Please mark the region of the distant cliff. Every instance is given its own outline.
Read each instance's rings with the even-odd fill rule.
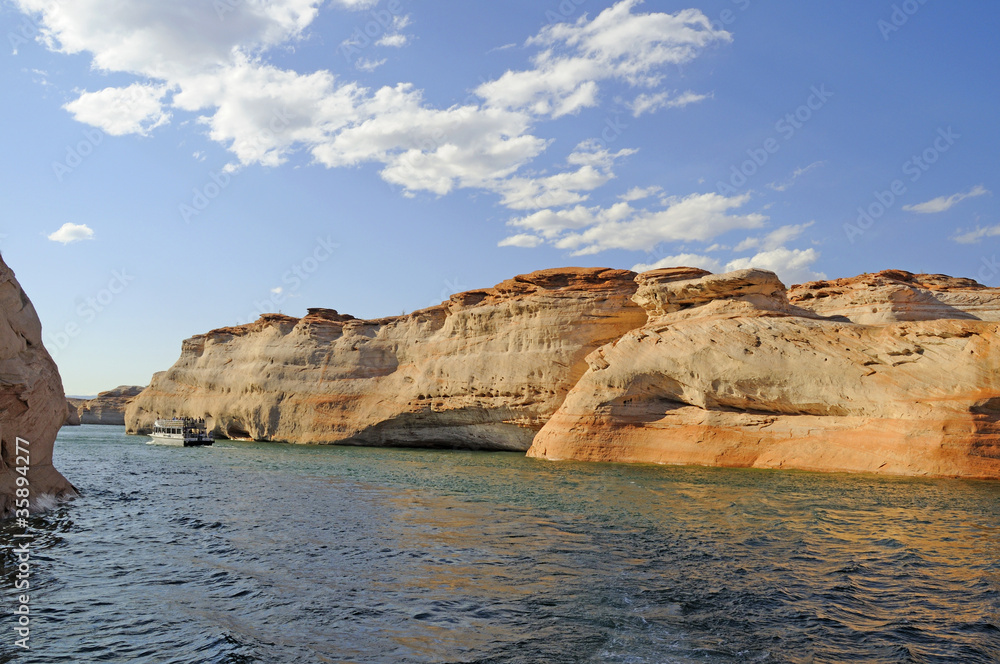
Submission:
[[[0,516],[11,516],[15,507],[18,471],[17,437],[28,442],[20,446],[31,451],[27,459],[30,496],[34,500],[45,494],[60,496],[75,493],[73,487],[52,465],[52,450],[56,434],[65,419],[67,407],[60,377],[56,366],[43,345],[39,319],[29,299],[16,280],[13,273],[0,256]]]
[[[68,406],[71,410],[66,421],[66,425],[91,424],[121,426],[125,424],[125,411],[127,404],[140,394],[144,388],[143,386],[120,386],[110,390],[99,393],[97,397],[90,399],[68,399]]]
[[[147,432],[157,416],[203,416],[216,434],[229,437],[309,443],[434,446],[524,451],[587,367],[584,359],[592,350],[645,323],[645,312],[629,299],[636,289],[633,272],[607,269],[544,270],[516,277],[490,288],[457,294],[442,304],[407,315],[364,321],[326,309],[311,309],[303,319],[271,314],[250,325],[216,330],[184,341],[180,359],[167,371],[155,375],[150,386],[127,407],[126,420],[129,432]]]
[[[623,270],[568,268],[524,274],[490,288],[458,294],[443,304],[402,316],[367,321],[316,308],[302,319],[270,314],[249,325],[211,331],[184,341],[180,359],[126,407],[128,431],[147,432],[156,417],[203,416],[218,436],[297,442],[525,450],[541,458],[736,466],[989,478],[1000,478],[1000,292],[970,280],[894,271],[786,288],[772,272],[751,269],[717,276],[692,268],[659,269],[638,275]]]

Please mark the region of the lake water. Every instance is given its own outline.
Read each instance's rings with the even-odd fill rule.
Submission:
[[[545,462],[515,454],[280,445],[221,441],[211,448],[154,447],[116,427],[63,428],[56,446],[56,465],[84,495],[34,519],[31,653],[27,656],[13,645],[14,568],[5,546],[5,609],[0,630],[0,661],[51,662],[306,663],[325,662],[618,662],[622,663],[715,662],[1000,662],[1000,483],[785,472]],[[3,525],[4,541],[21,530]]]

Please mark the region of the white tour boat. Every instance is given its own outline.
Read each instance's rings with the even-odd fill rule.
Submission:
[[[171,419],[156,419],[150,435],[153,439],[151,443],[180,446],[203,446],[212,445],[214,441],[211,435],[207,433],[204,419],[184,418],[175,418]]]

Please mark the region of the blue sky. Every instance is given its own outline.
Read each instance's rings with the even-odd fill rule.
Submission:
[[[395,314],[438,303],[454,291],[489,286],[520,272],[565,265],[635,268],[684,264],[720,271],[753,265],[775,270],[788,283],[894,268],[966,276],[1000,287],[997,131],[1000,6],[985,2],[843,0],[792,4],[745,0],[614,2],[592,0],[416,3],[405,0],[173,0],[169,3],[132,0],[8,0],[1,5],[6,54],[0,59],[8,102],[0,106],[3,192],[0,250],[34,302],[69,394],[89,394],[121,384],[141,384],[176,360],[182,338],[275,311],[301,316],[307,307],[329,307],[364,318]]]

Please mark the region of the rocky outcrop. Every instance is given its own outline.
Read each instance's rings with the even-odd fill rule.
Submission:
[[[913,274],[898,270],[888,270],[877,273],[837,280],[812,282],[792,287],[787,294],[790,302],[831,318],[865,324],[881,324],[894,322],[948,319],[967,320],[1000,321],[1000,308],[997,301],[997,290],[986,287],[970,279],[954,278],[943,275]]]
[[[647,323],[587,356],[589,368],[536,437],[528,455],[541,458],[663,463],[988,478],[1000,478],[1000,291],[966,280],[893,271],[794,287],[789,296],[775,274],[758,270],[698,276],[684,270],[659,270],[639,275],[635,300],[649,313]]]
[[[629,298],[636,292],[635,274],[625,270],[569,268],[541,271],[516,277],[491,288],[459,293],[442,304],[407,315],[373,320],[361,320],[326,309],[312,309],[301,319],[275,314],[265,315],[252,324],[215,330],[184,341],[179,360],[167,371],[155,375],[150,386],[126,408],[126,424],[129,432],[147,432],[156,417],[182,416],[203,417],[217,436],[308,443],[433,446],[490,449],[527,450],[534,436],[562,402],[567,392],[588,368],[584,358],[592,351],[646,322],[646,313]]]
[[[67,414],[63,426],[80,426],[79,406],[84,400],[68,398],[66,401]]]
[[[0,516],[11,516],[15,507],[18,472],[17,438],[28,442],[20,447],[29,450],[27,475],[31,501],[37,501],[44,495],[64,496],[75,493],[73,487],[52,465],[52,450],[57,431],[65,420],[67,407],[62,385],[56,366],[42,344],[41,326],[34,308],[7,265],[0,259]]]
[[[121,426],[125,424],[125,410],[128,404],[144,390],[144,386],[120,386],[110,390],[99,393],[97,397],[84,401],[77,406],[79,423],[84,424],[109,425]]]

